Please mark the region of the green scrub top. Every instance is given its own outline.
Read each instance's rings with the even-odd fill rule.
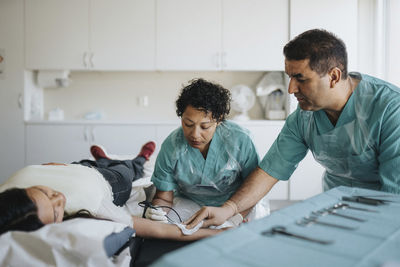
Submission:
[[[346,104],[335,126],[330,122],[324,110],[314,111],[304,111],[299,108],[289,116],[281,132],[268,152],[260,163],[260,167],[270,175],[280,180],[288,180],[309,149],[312,151],[314,157],[325,169],[323,182],[325,190],[341,185],[359,187],[396,193],[400,193],[400,88],[379,79],[370,76],[356,73],[349,74],[360,81],[357,87]]]
[[[163,191],[175,191],[175,195],[183,196],[192,200],[200,205],[215,206],[220,206],[233,195],[251,171],[255,169],[260,161],[254,145],[249,135],[249,132],[233,122],[226,121],[218,125],[211,141],[206,160],[199,150],[190,146],[184,136],[182,126],[172,132],[163,143],[157,158],[153,175],[151,179],[158,190]]]

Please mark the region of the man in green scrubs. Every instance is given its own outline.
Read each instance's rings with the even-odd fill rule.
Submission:
[[[323,30],[311,30],[301,34],[287,44],[284,49],[285,61],[285,71],[290,78],[288,92],[297,98],[300,106],[288,118],[280,134],[257,168],[252,173],[229,201],[235,203],[239,212],[251,205],[267,193],[278,180],[288,180],[298,164],[305,156],[308,150],[312,151],[314,158],[325,168],[324,185],[325,190],[341,185],[359,187],[395,193],[400,193],[400,122],[400,88],[379,79],[367,75],[347,72],[347,53],[344,43],[331,33]],[[225,219],[228,209],[225,205],[221,207],[205,207],[188,220],[189,228],[205,218],[203,226],[213,225]]]

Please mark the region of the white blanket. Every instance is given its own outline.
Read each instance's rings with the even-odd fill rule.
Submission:
[[[86,266],[90,267],[105,266],[129,266],[130,259],[129,248],[121,253],[118,258],[113,261],[106,256],[103,241],[105,237],[112,233],[117,233],[122,231],[126,225],[104,220],[88,219],[79,218],[56,224],[47,225],[36,231],[32,232],[28,232],[16,231],[8,232],[0,236],[0,258],[1,266]]]

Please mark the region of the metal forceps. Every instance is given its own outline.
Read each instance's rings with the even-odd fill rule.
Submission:
[[[263,231],[261,234],[265,236],[272,236],[276,234],[280,234],[283,235],[300,239],[316,243],[326,245],[331,244],[334,242],[330,240],[322,240],[309,237],[297,234],[290,232],[287,231],[285,227],[281,226],[276,226],[270,229],[271,230]]]
[[[342,214],[339,213],[338,214],[336,209],[328,208],[321,211],[321,210],[316,212],[312,212],[313,215],[317,215],[317,216],[329,214],[337,216],[344,218],[353,220],[361,222],[365,222],[367,220],[359,218]]]
[[[317,217],[313,216],[309,217],[307,216],[296,222],[297,225],[303,226],[307,226],[311,224],[317,224],[332,227],[338,228],[346,230],[355,230],[358,228],[348,226],[324,222],[318,220]]]
[[[369,212],[379,213],[379,211],[377,210],[368,209],[364,208],[354,207],[348,204],[339,202],[339,203],[336,204],[331,207],[334,209],[350,209]]]

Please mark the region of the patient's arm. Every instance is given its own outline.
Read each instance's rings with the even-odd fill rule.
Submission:
[[[191,235],[186,235],[188,236],[183,235],[181,231],[177,226],[169,224],[161,223],[159,222],[133,216],[133,220],[134,224],[133,227],[136,231],[137,236],[148,238],[168,239],[184,241],[189,241],[196,240],[211,236],[221,232],[226,229],[200,229],[196,232]]]
[[[61,163],[49,162],[51,163],[44,163],[41,165],[60,165],[67,166],[67,164]]]

